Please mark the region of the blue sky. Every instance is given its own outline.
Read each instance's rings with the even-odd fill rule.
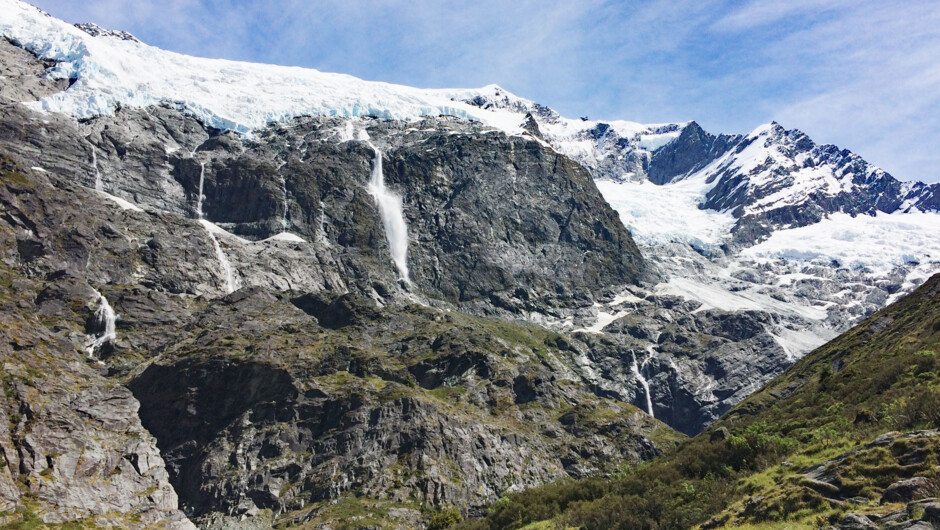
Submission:
[[[757,1],[691,0],[658,1],[442,0],[353,0],[333,1],[299,0],[33,0],[36,5],[69,22],[94,21],[105,27],[128,30],[149,44],[194,55],[309,67],[370,79],[424,87],[477,87],[495,82],[513,93],[553,107],[565,116],[657,122],[696,120],[711,132],[745,132],[774,119],[786,127],[804,130],[819,143],[832,143],[854,151],[903,180],[940,181],[940,1],[761,0]]]

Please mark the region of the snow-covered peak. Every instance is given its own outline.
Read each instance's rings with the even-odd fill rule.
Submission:
[[[830,211],[844,211],[852,214],[897,211],[903,201],[913,201],[912,205],[922,205],[917,199],[927,188],[922,184],[903,185],[881,169],[868,163],[856,154],[832,145],[817,145],[806,135],[798,130],[787,130],[775,122],[760,126],[750,133],[733,148],[702,170],[708,182],[718,182],[704,204],[708,208],[726,211],[733,211],[736,217],[759,216],[769,212],[803,207],[808,204],[827,204],[821,208]]]

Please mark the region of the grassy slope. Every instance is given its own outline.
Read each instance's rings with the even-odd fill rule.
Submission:
[[[927,281],[921,288],[803,358],[796,365],[737,406],[707,430],[672,453],[616,479],[560,483],[506,497],[491,508],[488,518],[463,523],[463,528],[520,528],[534,522],[551,520],[562,525],[591,528],[688,528],[708,522],[709,526],[740,525],[804,528],[834,520],[851,507],[828,501],[823,495],[808,486],[801,472],[866,442],[887,431],[940,426],[940,274]],[[895,457],[897,446],[866,450],[840,464],[838,474],[847,490],[876,500],[886,485],[919,470],[902,467]],[[925,470],[935,465],[939,448],[930,443],[923,448],[929,455]]]

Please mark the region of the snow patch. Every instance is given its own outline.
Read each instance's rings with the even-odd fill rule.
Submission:
[[[96,190],[96,193],[105,198],[113,202],[123,209],[126,210],[130,210],[140,212],[145,211],[140,207],[124,199],[100,190]]]
[[[725,289],[718,283],[706,283],[687,278],[673,277],[666,282],[656,285],[655,292],[660,295],[669,295],[676,296],[689,300],[698,302],[702,305],[695,312],[711,309],[726,311],[748,310],[753,311],[764,311],[781,314],[788,314],[812,320],[824,320],[827,315],[827,309],[816,306],[806,306],[793,303],[786,303],[766,295],[749,291],[733,292]]]
[[[299,236],[293,233],[289,232],[282,232],[271,237],[262,240],[262,242],[277,241],[281,241],[299,243],[306,243],[306,240]]]

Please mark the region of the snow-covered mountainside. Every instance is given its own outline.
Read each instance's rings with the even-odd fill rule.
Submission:
[[[122,32],[110,32],[93,25],[71,26],[17,0],[0,0],[0,35],[54,65],[43,74],[69,87],[26,104],[32,110],[67,114],[75,118],[108,117],[121,108],[168,107],[194,118],[204,125],[254,138],[264,128],[304,116],[340,119],[334,141],[362,140],[363,116],[411,124],[444,116],[547,146],[589,169],[601,193],[632,233],[649,265],[644,283],[585,305],[548,310],[522,298],[499,302],[532,321],[571,333],[623,336],[631,318],[645,318],[646,332],[635,331],[629,359],[604,357],[599,347],[583,362],[584,374],[612,395],[660,414],[676,415],[677,387],[693,396],[687,399],[718,414],[793,360],[919,283],[940,265],[940,186],[901,182],[852,153],[830,145],[817,145],[803,133],[771,123],[744,135],[712,135],[693,122],[657,124],[565,118],[553,110],[492,85],[478,89],[419,89],[312,70],[190,57],[151,47]],[[751,312],[759,325],[756,343],[732,356],[725,351],[721,369],[668,349],[674,319],[711,312]],[[281,175],[282,229],[289,224],[287,179]],[[206,160],[199,163],[199,209],[201,213]],[[405,211],[419,200],[403,197]],[[133,199],[116,186],[113,194]],[[768,364],[760,355],[780,357]],[[682,328],[695,333],[701,323]],[[419,134],[403,125],[404,134]]]

